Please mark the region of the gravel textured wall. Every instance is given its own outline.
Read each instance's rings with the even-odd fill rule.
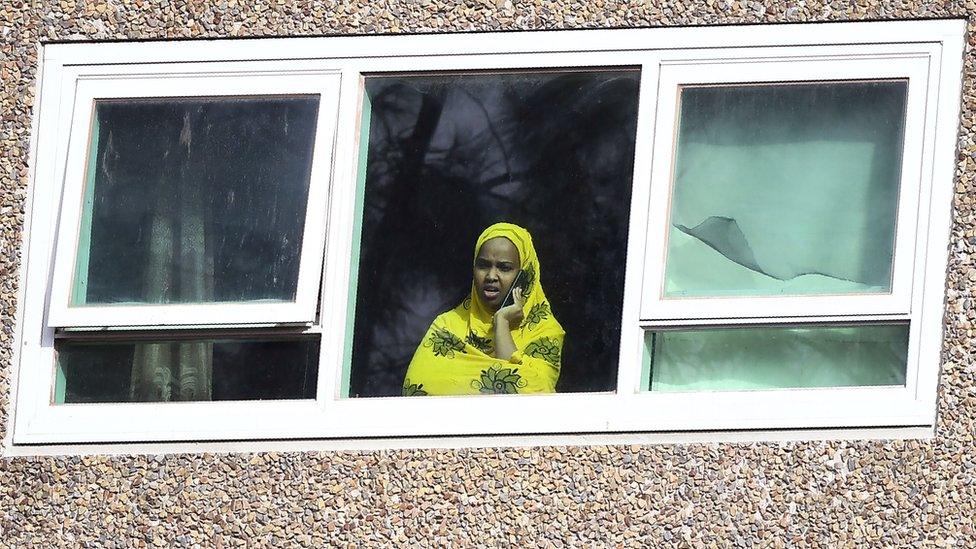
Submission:
[[[950,290],[938,431],[935,441],[689,445],[481,450],[225,455],[175,455],[163,457],[0,458],[0,547],[250,546],[331,543],[545,545],[672,543],[700,546],[821,546],[930,544],[974,546],[976,506],[976,376],[973,295],[976,284],[976,181],[974,58],[967,52],[963,123],[957,166]],[[34,97],[38,40],[259,36],[672,25],[968,16],[976,2],[846,0],[829,3],[813,0],[767,4],[743,0],[677,1],[673,3],[541,0],[531,2],[419,0],[384,5],[366,0],[342,3],[283,0],[223,0],[215,3],[137,0],[34,2],[4,0],[0,5],[0,125],[0,316],[0,430],[7,424],[12,333],[27,170],[30,112]]]

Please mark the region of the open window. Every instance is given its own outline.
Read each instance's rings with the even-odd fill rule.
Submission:
[[[52,131],[46,143],[62,157],[54,170],[37,169],[37,182],[48,191],[34,202],[43,212],[34,219],[32,235],[45,234],[44,218],[53,232],[48,305],[25,316],[44,320],[30,356],[42,358],[20,376],[24,383],[48,387],[43,393],[22,392],[21,407],[31,403],[31,429],[40,433],[84,433],[81,439],[100,440],[104,433],[140,440],[140,430],[157,438],[170,429],[215,433],[236,427],[249,434],[253,412],[268,409],[271,417],[316,402],[320,332],[316,330],[325,236],[327,195],[332,168],[340,73],[301,67],[241,65],[219,68],[184,63],[149,67],[139,65],[63,67],[56,100],[44,102]]]
[[[644,344],[641,388],[666,410],[698,405],[698,413],[685,413],[681,423],[701,427],[736,424],[775,427],[787,425],[849,425],[857,421],[924,423],[932,421],[937,354],[926,355],[923,349],[938,347],[939,323],[921,323],[928,307],[923,284],[933,255],[941,252],[941,244],[929,240],[942,212],[932,209],[933,184],[927,139],[935,133],[934,53],[877,51],[856,55],[768,58],[677,60],[661,65],[640,322]]]
[[[339,74],[255,74],[78,77],[71,120],[49,325],[56,328],[230,324],[311,324],[315,319],[325,224],[323,207],[330,168]]]

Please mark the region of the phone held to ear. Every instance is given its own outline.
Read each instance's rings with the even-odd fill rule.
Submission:
[[[515,304],[514,291],[517,288],[521,288],[524,293],[528,282],[526,272],[523,270],[519,270],[505,298],[500,307],[503,308]]]

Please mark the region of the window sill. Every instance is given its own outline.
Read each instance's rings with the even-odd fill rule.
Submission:
[[[830,429],[786,429],[760,430],[583,434],[507,435],[472,436],[349,438],[336,439],[202,442],[79,444],[5,445],[0,451],[0,456],[8,458],[54,456],[204,454],[263,453],[286,452],[366,452],[408,450],[447,450],[491,448],[597,446],[637,446],[716,444],[777,444],[799,442],[918,440],[932,440],[936,435],[934,426]]]

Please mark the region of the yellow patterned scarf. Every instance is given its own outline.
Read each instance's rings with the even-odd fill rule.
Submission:
[[[541,269],[529,232],[515,224],[497,223],[487,228],[478,239],[475,248],[475,259],[483,243],[493,238],[503,237],[511,241],[519,251],[520,267],[528,275],[522,324],[511,331],[517,350],[508,361],[492,357],[493,346],[492,315],[479,301],[473,281],[469,297],[452,310],[438,316],[431,325],[417,349],[407,370],[403,390],[404,396],[536,393],[553,393],[559,376],[561,353],[565,332],[554,316],[541,284]]]

